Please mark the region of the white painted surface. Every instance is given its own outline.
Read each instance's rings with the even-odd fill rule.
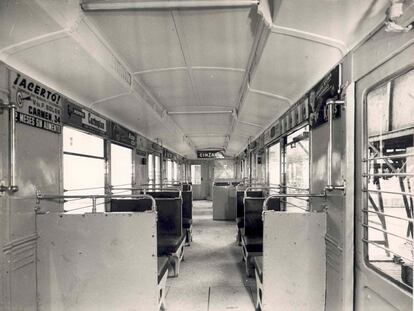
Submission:
[[[287,310],[307,310],[312,311],[325,309],[325,286],[326,270],[325,247],[326,217],[325,213],[301,213],[266,211],[264,215],[263,266],[263,311]]]
[[[37,273],[38,285],[38,310],[156,310],[157,302],[157,280],[156,213],[104,213],[76,215],[60,215],[56,213],[38,215],[37,222],[39,236],[38,249],[38,269]]]

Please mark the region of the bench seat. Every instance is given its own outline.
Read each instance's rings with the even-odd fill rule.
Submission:
[[[172,236],[159,236],[158,239],[158,256],[169,255],[178,251],[185,237],[185,235],[176,235]]]
[[[242,236],[243,244],[248,252],[262,252],[263,250],[263,238],[260,236],[244,236],[246,235]]]

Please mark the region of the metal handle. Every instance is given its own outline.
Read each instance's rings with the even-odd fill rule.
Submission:
[[[263,210],[266,211],[268,210],[268,202],[273,198],[290,198],[288,197],[297,198],[310,198],[315,197],[326,198],[326,195],[324,194],[275,194],[267,196],[263,203]]]
[[[131,194],[125,195],[110,194],[98,195],[54,195],[56,194],[46,195],[42,194],[40,191],[36,191],[36,204],[39,204],[41,200],[54,200],[77,199],[92,199],[92,213],[96,213],[96,200],[102,198],[106,199],[119,198],[127,198],[144,199],[148,199],[152,201],[151,211],[156,211],[156,201],[152,196],[144,194],[136,195]]]
[[[344,105],[346,101],[340,100],[335,100],[329,99],[326,104],[328,111],[329,138],[328,144],[327,159],[327,184],[325,188],[326,191],[341,190],[345,191],[345,185],[333,185],[332,176],[333,158],[332,160],[333,150],[333,110],[335,105]]]
[[[3,98],[0,103],[0,109],[8,109],[9,113],[9,148],[8,152],[9,170],[9,179],[8,186],[0,185],[0,192],[8,191],[10,193],[18,192],[19,188],[16,184],[16,175],[15,171],[16,163],[15,158],[16,160],[16,122],[15,120],[16,108],[15,104],[9,103],[7,96],[2,95]]]

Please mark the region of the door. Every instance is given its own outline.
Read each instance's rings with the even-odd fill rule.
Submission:
[[[205,161],[191,164],[191,180],[193,188],[193,200],[211,200],[211,184],[212,180],[211,176],[213,176],[212,171],[212,165],[210,165],[210,161]]]
[[[407,45],[391,58],[356,82],[356,135],[355,174],[356,178],[355,189],[355,258],[356,262],[355,277],[355,310],[412,310],[412,284],[408,286],[407,277],[411,265],[411,281],[412,279],[412,241],[413,233],[412,216],[413,208],[414,158],[414,95],[413,91],[414,79],[414,46]]]

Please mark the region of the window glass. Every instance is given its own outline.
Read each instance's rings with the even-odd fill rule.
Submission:
[[[362,164],[365,169],[364,179],[366,187],[361,190],[365,193],[363,226],[366,257],[369,265],[398,284],[406,287],[403,276],[404,265],[412,265],[413,259],[413,223],[409,221],[413,217],[414,175],[414,116],[413,70],[369,92],[366,99],[366,121],[365,153],[366,162]],[[387,120],[386,126],[381,125],[383,120]]]
[[[63,129],[64,152],[63,161],[63,182],[65,191],[65,195],[103,195],[105,184],[105,174],[104,144],[104,140],[102,139],[65,126]],[[64,210],[70,213],[81,213],[92,212],[92,199],[69,199],[64,205]],[[101,212],[105,211],[103,198],[97,201],[97,211]],[[71,154],[76,152],[76,155]]]
[[[96,136],[91,135],[69,127],[63,126],[63,151],[69,153],[75,153],[85,155],[100,157],[104,157],[104,140]]]
[[[218,160],[214,161],[214,179],[233,179],[234,177],[234,172],[233,161],[231,160]]]
[[[167,181],[172,181],[173,177],[173,162],[171,160],[167,159],[166,164],[166,177]]]
[[[268,171],[269,185],[272,186],[276,186],[280,185],[280,144],[278,143],[268,148]]]
[[[148,157],[148,183],[151,185],[155,184],[154,183],[154,158],[153,154],[149,154]]]
[[[155,171],[155,183],[158,187],[160,185],[161,181],[161,161],[160,156],[155,155],[154,157]]]
[[[193,185],[197,185],[201,184],[201,165],[191,165],[191,181]]]
[[[414,84],[414,69],[408,73],[399,77],[393,81],[392,102],[392,129],[396,130],[405,128],[413,125],[414,113],[414,90],[413,92]]]
[[[286,187],[286,193],[309,193],[309,138],[307,134],[309,130],[307,126],[291,134],[287,138],[287,144],[285,147],[285,159]],[[286,210],[304,209],[308,209],[308,202],[306,198],[287,198]]]
[[[132,187],[132,151],[131,149],[114,144],[111,144],[111,181],[112,187],[117,188],[128,188]],[[131,194],[131,191],[127,190],[113,190],[112,192],[114,193]]]
[[[173,162],[173,179],[174,181],[178,181],[179,178],[178,177],[179,167],[178,169],[178,164],[177,162]]]

